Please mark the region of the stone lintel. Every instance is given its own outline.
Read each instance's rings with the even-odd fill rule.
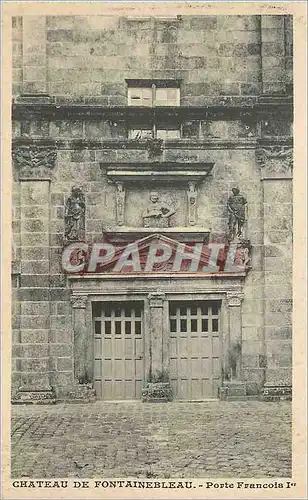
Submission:
[[[213,169],[214,163],[184,162],[155,162],[155,165],[148,163],[142,163],[134,162],[133,169],[131,163],[122,163],[108,164],[102,163],[100,168],[106,169],[107,177],[114,182],[138,183],[139,182],[143,183],[164,182],[181,182],[187,184],[188,181],[193,181],[199,183],[209,175]]]

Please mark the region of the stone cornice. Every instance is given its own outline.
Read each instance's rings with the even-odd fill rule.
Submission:
[[[110,149],[143,150],[147,150],[147,145],[145,141],[119,138],[120,139],[87,139],[81,138],[79,139],[54,139],[54,144],[57,149],[68,150],[101,149],[106,150]],[[257,142],[256,138],[236,138],[233,140],[222,140],[214,137],[210,137],[204,140],[191,139],[167,140],[164,144],[164,149],[193,149],[197,150],[210,149],[216,150],[227,149],[255,149]],[[13,144],[17,146],[38,145],[47,146],[50,141],[48,139],[38,138],[19,137],[13,139]]]
[[[271,97],[264,102],[256,96],[219,96],[215,97],[209,97],[207,105],[200,106],[158,107],[153,108],[147,107],[119,106],[106,106],[99,104],[82,103],[57,102],[55,98],[51,98],[51,102],[42,102],[34,98],[29,101],[21,98],[15,100],[12,105],[12,116],[13,120],[29,120],[33,119],[50,120],[111,120],[118,119],[116,120],[152,119],[166,119],[170,118],[179,120],[190,119],[221,120],[246,118],[253,117],[257,118],[258,114],[264,112],[268,111],[270,105],[272,114],[276,112],[280,115],[282,110],[292,114],[293,105],[291,100],[287,97],[279,99]]]
[[[202,182],[212,171],[214,163],[196,162],[184,162],[180,164],[176,162],[157,162],[153,163],[143,163],[139,162],[129,163],[123,163],[119,162],[113,163],[101,163],[100,165],[103,170],[106,171],[107,177],[114,182],[118,181],[131,183],[158,182],[183,182],[187,184],[188,181]]]

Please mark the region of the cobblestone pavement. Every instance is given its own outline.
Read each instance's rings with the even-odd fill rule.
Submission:
[[[291,477],[291,404],[287,402],[269,403],[254,401],[250,402],[219,402],[155,404],[125,403],[62,404],[51,406],[14,406],[12,410],[12,477],[50,478],[55,477],[121,477],[175,478],[210,477]]]

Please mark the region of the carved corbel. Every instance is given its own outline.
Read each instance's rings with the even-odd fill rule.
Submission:
[[[36,179],[49,178],[52,170],[55,166],[57,154],[55,147],[52,143],[48,145],[41,146],[37,145],[21,146],[14,145],[12,152],[12,157],[20,179],[24,178],[27,179]]]
[[[240,307],[241,305],[241,303],[244,297],[244,294],[241,292],[227,292],[227,303],[228,307]]]
[[[261,147],[256,150],[256,157],[262,169],[263,178],[277,178],[275,177],[289,178],[292,176],[293,162],[293,148],[285,145],[276,145],[272,146],[267,146]]]
[[[193,226],[196,225],[197,219],[197,195],[196,182],[192,181],[188,183],[188,189],[187,193],[188,199],[188,223]]]
[[[153,292],[148,294],[148,297],[150,308],[161,308],[163,307],[163,303],[165,299],[165,294],[160,292]]]
[[[71,297],[71,301],[73,309],[85,309],[87,305],[88,297],[87,295],[72,295]]]
[[[124,225],[125,217],[125,194],[126,196],[125,188],[122,182],[117,182],[116,185],[116,209],[117,225],[122,226]]]

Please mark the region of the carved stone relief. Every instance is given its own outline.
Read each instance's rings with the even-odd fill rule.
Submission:
[[[242,301],[244,297],[244,294],[241,292],[227,292],[227,303],[229,307],[240,307]]]
[[[150,195],[150,201],[143,215],[143,223],[144,227],[159,227],[164,228],[169,226],[169,219],[176,211],[170,207],[167,203],[160,201],[159,196],[157,192],[152,192]]]
[[[188,221],[189,225],[196,225],[197,219],[197,195],[196,182],[190,182],[189,181],[187,194],[188,198]]]
[[[161,292],[150,292],[148,296],[149,303],[151,308],[154,307],[163,307],[163,302],[165,299],[165,294]]]
[[[54,168],[56,160],[57,154],[55,147],[53,145],[41,147],[32,145],[30,146],[25,146],[15,147],[12,151],[12,157],[21,177],[31,178],[36,177],[42,177],[50,175],[50,171]]]
[[[125,215],[125,190],[124,186],[122,182],[117,182],[116,185],[116,209],[117,221],[117,225],[122,226],[124,225]]]
[[[71,242],[83,240],[85,237],[85,198],[83,193],[81,189],[77,187],[72,187],[71,193],[66,202],[65,209],[65,238],[66,242]]]
[[[251,244],[250,240],[243,239],[238,245],[236,254],[234,262],[234,265],[238,266],[242,266],[246,269],[250,269],[251,267]]]
[[[86,295],[82,295],[78,296],[72,295],[71,298],[72,307],[75,309],[85,309],[87,304],[88,298]]]
[[[256,149],[256,155],[257,159],[260,164],[261,168],[264,170],[263,174],[268,177],[273,176],[280,176],[278,175],[286,176],[291,173],[293,166],[293,148],[287,146],[281,145],[276,145],[272,146],[268,146]]]

